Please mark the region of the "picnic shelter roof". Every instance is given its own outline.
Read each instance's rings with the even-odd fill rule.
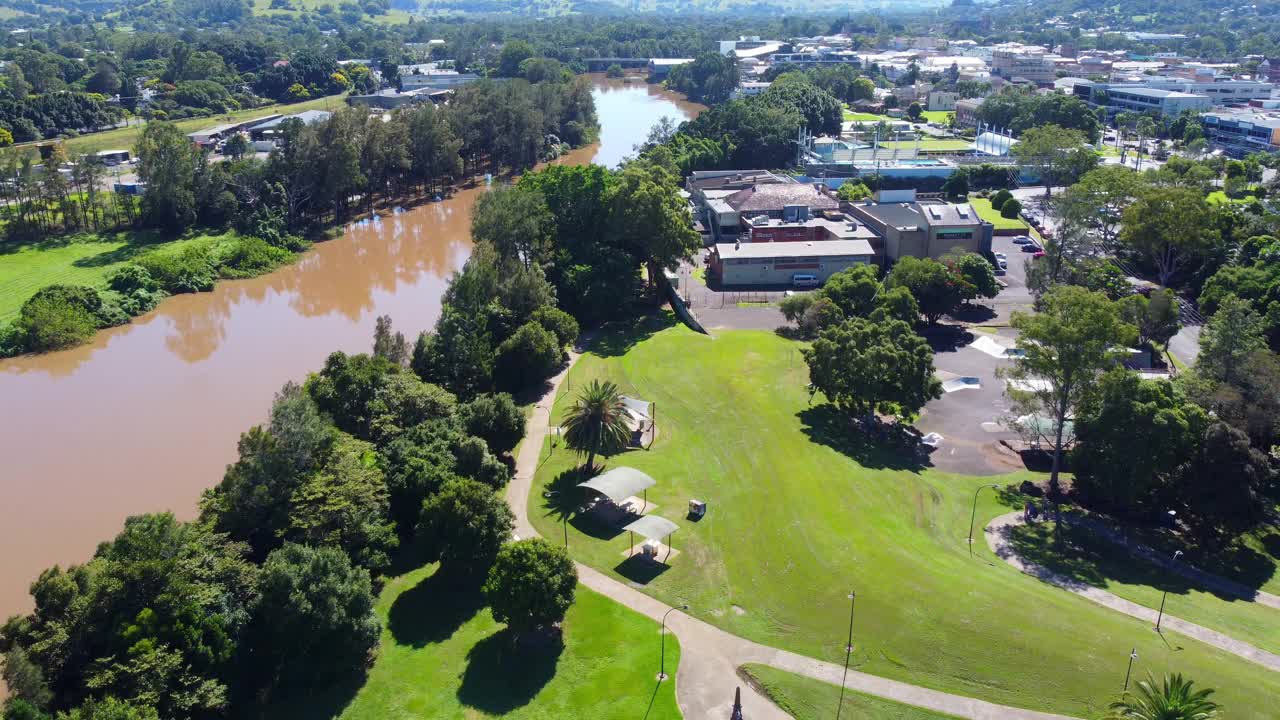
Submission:
[[[578,485],[601,493],[617,504],[656,484],[654,479],[641,471],[627,467],[618,467]]]
[[[676,531],[678,527],[675,523],[665,518],[654,515],[645,515],[625,526],[624,530],[640,534],[647,539],[660,540]]]

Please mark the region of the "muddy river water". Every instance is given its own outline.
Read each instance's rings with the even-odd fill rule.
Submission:
[[[67,351],[0,362],[0,619],[30,608],[27,586],[45,566],[86,561],[98,543],[115,535],[127,515],[169,510],[184,518],[193,517],[201,491],[217,483],[226,465],[235,460],[238,435],[263,419],[279,386],[319,368],[330,351],[367,352],[377,316],[392,315],[397,329],[412,337],[435,322],[448,278],[470,256],[469,218],[482,187],[462,191],[451,198],[349,225],[340,238],[318,245],[296,264],[255,280],[220,282],[213,292],[172,297],[132,324],[100,333],[92,343]],[[594,94],[602,130],[599,143],[573,152],[559,162],[616,165],[662,116],[687,119],[700,108],[654,86],[597,79]]]

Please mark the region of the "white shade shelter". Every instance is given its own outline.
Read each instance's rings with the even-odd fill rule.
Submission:
[[[645,504],[647,507],[647,489],[657,483],[654,479],[641,471],[627,467],[617,467],[587,481],[579,484],[578,487],[587,488],[607,497],[611,502],[618,504],[639,493],[644,493]]]
[[[665,518],[654,515],[647,515],[641,517],[622,528],[631,534],[631,554],[634,554],[634,535],[638,533],[647,540],[661,541],[666,537],[669,556],[671,547],[669,541],[670,536],[679,528],[675,523]]]

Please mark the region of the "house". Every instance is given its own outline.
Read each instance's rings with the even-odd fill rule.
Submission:
[[[820,242],[774,243],[721,243],[714,246],[708,259],[708,263],[712,272],[724,286],[792,286],[796,275],[813,275],[818,282],[825,282],[832,274],[856,265],[871,263],[874,258],[874,252],[869,242],[863,238]]]
[[[921,202],[888,202],[884,203],[855,203],[850,206],[851,215],[861,221],[883,239],[884,259],[890,263],[904,256],[938,258],[956,249],[978,253],[990,253],[993,230],[993,225],[982,220],[970,205]]]

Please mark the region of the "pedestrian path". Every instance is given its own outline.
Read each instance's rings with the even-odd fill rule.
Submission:
[[[1081,596],[1103,606],[1155,625],[1158,611],[1119,597],[1102,589],[1073,580],[1036,564],[1023,561],[1012,548],[1009,537],[1013,528],[1024,523],[1022,513],[1018,511],[997,517],[984,529],[989,548],[1009,564],[1027,574]],[[1198,640],[1274,671],[1280,671],[1280,656],[1263,650],[1224,634],[1164,613],[1161,622],[1161,627]]]
[[[576,563],[580,583],[656,621],[667,615],[666,625],[681,643],[681,659],[676,677],[678,703],[686,720],[722,720],[730,717],[735,689],[741,687],[744,714],[752,720],[786,720],[789,716],[738,676],[737,669],[748,662],[761,664],[839,685],[845,667],[758,644],[736,636],[678,611],[665,615],[671,608],[658,600],[581,563]],[[846,685],[851,690],[972,720],[1068,720],[1068,717],[1010,707],[912,685],[852,670],[847,673]],[[527,514],[528,500],[550,425],[550,413],[562,382],[581,353],[574,351],[566,368],[550,381],[550,387],[535,406],[527,422],[526,435],[518,451],[515,476],[506,490],[506,498],[516,517],[515,532],[521,538],[537,536]]]

